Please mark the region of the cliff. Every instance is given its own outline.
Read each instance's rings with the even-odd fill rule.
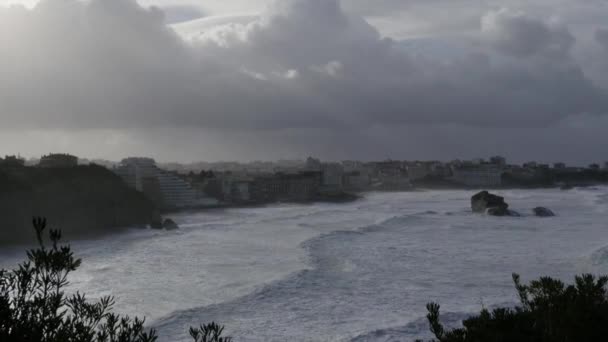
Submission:
[[[144,226],[160,219],[156,207],[140,193],[127,187],[118,176],[101,166],[91,165],[68,168],[46,169],[30,167],[7,169],[0,169],[0,244],[26,243],[34,241],[34,235],[31,225],[32,216],[46,216],[52,228],[60,228],[67,239],[88,237],[117,231],[124,227]]]

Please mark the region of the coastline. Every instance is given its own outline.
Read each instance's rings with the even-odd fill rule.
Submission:
[[[319,197],[308,200],[281,200],[264,202],[240,203],[222,203],[210,206],[200,206],[184,208],[178,208],[163,210],[161,214],[170,214],[211,210],[239,208],[258,208],[269,207],[280,204],[305,204],[328,203],[333,203],[337,204],[354,202],[364,198],[367,194],[374,193],[402,193],[434,191],[479,191],[482,187],[474,187],[458,186],[454,184],[450,186],[441,185],[435,186],[418,186],[407,189],[390,190],[374,189],[352,192],[346,192],[338,197]],[[597,186],[608,186],[608,183],[594,182],[596,183],[590,183],[568,184],[569,188],[565,189],[562,185],[555,184],[549,185],[540,184],[532,185],[503,186],[497,187],[483,187],[484,190],[493,191],[518,190],[530,190],[559,189],[566,191],[577,188],[587,188]]]
[[[414,187],[410,189],[402,189],[393,191],[387,190],[375,190],[361,191],[350,193],[345,193],[338,197],[318,197],[310,200],[302,201],[289,200],[277,201],[272,201],[261,203],[221,203],[217,205],[182,208],[178,209],[169,209],[161,211],[162,218],[169,218],[173,215],[188,213],[195,213],[209,211],[218,211],[230,209],[257,208],[269,208],[274,206],[283,204],[304,205],[310,205],[322,203],[345,204],[355,202],[364,198],[369,194],[374,193],[395,193],[441,191],[476,191],[481,188],[451,186],[447,187],[443,186],[439,187],[426,186],[424,187]],[[64,231],[64,236],[71,241],[81,241],[101,238],[117,234],[122,234],[132,229],[147,230],[165,230],[162,228],[153,228],[149,225],[140,224],[120,227],[109,227],[106,229],[94,229],[79,231]],[[560,185],[537,185],[535,186],[513,186],[489,187],[484,189],[491,191],[520,190],[529,190],[560,189]],[[26,248],[33,246],[35,239],[33,231],[31,233],[31,244],[24,239],[9,241],[4,240],[0,241],[0,248],[5,249],[9,249],[25,247]],[[587,188],[597,186],[608,186],[608,183],[591,183],[572,185],[572,189],[579,188]],[[55,228],[63,229],[60,224],[54,225]],[[561,189],[568,192],[571,189]]]

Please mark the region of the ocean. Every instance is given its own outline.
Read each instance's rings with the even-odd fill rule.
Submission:
[[[110,294],[116,297],[115,312],[147,317],[147,325],[157,328],[161,341],[190,341],[187,328],[211,321],[222,323],[234,341],[412,341],[417,338],[429,338],[425,304],[431,301],[441,304],[444,321],[452,326],[484,307],[517,304],[517,299],[511,277],[513,272],[520,274],[524,282],[546,275],[572,281],[574,275],[583,273],[608,274],[608,187],[590,187],[564,191],[557,189],[496,191],[523,217],[494,217],[470,213],[470,197],[475,191],[430,191],[395,193],[370,193],[358,201],[346,204],[279,205],[260,208],[230,209],[182,213],[171,216],[182,228],[177,231],[134,230],[92,241],[72,242],[74,253],[83,259],[83,265],[71,278],[71,291],[82,291],[91,299]],[[0,249],[0,267],[12,267],[26,256],[22,248]],[[537,206],[549,207],[557,217],[541,218],[533,216],[531,209]]]

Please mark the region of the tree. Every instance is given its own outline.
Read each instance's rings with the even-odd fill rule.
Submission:
[[[88,302],[84,294],[79,293],[69,296],[63,291],[68,284],[68,275],[80,266],[81,260],[74,257],[69,245],[60,245],[61,235],[60,230],[49,230],[50,248],[45,243],[46,218],[34,218],[33,223],[38,243],[38,247],[27,252],[27,260],[12,271],[0,270],[0,341],[23,342],[155,342],[157,337],[154,329],[145,330],[144,319],[121,316],[111,312],[114,302],[114,297],[104,297],[96,302]],[[199,331],[197,335],[192,335],[196,342],[229,342],[230,339],[221,337],[224,328],[212,323],[190,331]]]
[[[431,302],[427,306],[430,329],[439,342],[557,342],[600,341],[608,339],[608,294],[607,289],[608,277],[597,278],[588,274],[575,277],[575,284],[566,286],[563,282],[547,277],[543,277],[526,285],[522,285],[519,276],[514,273],[513,278],[521,304],[513,308],[498,308],[491,311],[485,309],[479,314],[463,321],[463,327],[447,331],[440,322],[440,305]]]

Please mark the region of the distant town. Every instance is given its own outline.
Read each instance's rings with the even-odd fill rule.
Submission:
[[[256,162],[246,163],[230,162],[179,164],[158,164],[152,158],[133,157],[114,162],[99,160],[91,161],[67,154],[48,154],[37,160],[26,160],[17,156],[0,157],[0,171],[7,170],[18,174],[20,168],[70,168],[92,164],[103,166],[122,179],[126,185],[142,193],[159,208],[166,211],[196,208],[255,205],[279,202],[349,201],[358,198],[359,194],[371,191],[413,191],[421,189],[454,189],[559,187],[565,190],[575,186],[589,186],[608,182],[608,162],[580,167],[574,167],[558,162],[551,165],[528,161],[522,165],[509,164],[505,158],[497,156],[486,159],[441,161],[405,161],[389,160],[374,162],[346,161],[338,162],[325,162],[311,157],[306,160],[291,160],[272,162]]]

